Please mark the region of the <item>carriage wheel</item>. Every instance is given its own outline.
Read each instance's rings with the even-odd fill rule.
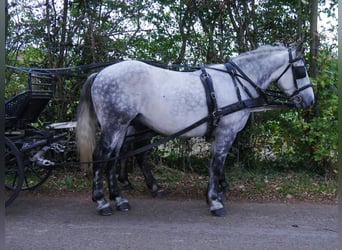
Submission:
[[[8,207],[16,198],[21,190],[24,178],[23,165],[22,156],[20,152],[15,145],[9,138],[5,137],[5,194],[5,207]]]
[[[23,184],[21,189],[24,190],[31,190],[39,186],[45,182],[51,174],[52,172],[52,166],[40,166],[35,163],[29,162],[28,161],[25,165],[24,170],[24,179]]]

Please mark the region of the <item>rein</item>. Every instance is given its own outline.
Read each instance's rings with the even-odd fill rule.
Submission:
[[[219,121],[220,117],[248,108],[259,108],[273,105],[287,107],[294,107],[296,103],[289,100],[293,99],[301,91],[312,86],[312,84],[306,85],[298,89],[297,79],[304,78],[306,75],[306,71],[305,66],[294,66],[293,63],[303,59],[302,57],[293,59],[292,56],[291,49],[288,50],[289,56],[289,64],[281,75],[276,79],[275,83],[281,78],[290,67],[292,67],[293,77],[296,90],[294,92],[290,97],[288,97],[280,91],[268,90],[263,90],[248,77],[241,69],[241,68],[232,61],[230,61],[224,64],[226,71],[219,69],[206,66],[200,68],[202,71],[201,80],[205,89],[209,115],[201,119],[184,129],[169,136],[163,138],[153,143],[123,154],[118,158],[126,158],[149,150],[154,147],[158,146],[178,137],[207,122],[208,124],[206,135],[207,140],[211,135],[212,131]],[[217,108],[216,98],[212,82],[211,76],[206,72],[205,68],[211,69],[227,73],[231,75],[239,101],[221,108]],[[245,80],[256,90],[259,95],[257,98],[253,97],[249,90],[242,82],[240,78]],[[238,83],[251,99],[242,100],[240,90],[238,86]],[[272,100],[268,100],[268,96],[272,98]],[[279,99],[284,101],[278,101]]]
[[[242,83],[241,79],[247,81],[265,101],[265,104],[270,105],[275,105],[289,107],[293,107],[294,103],[289,101],[291,98],[279,91],[266,89],[266,90],[261,89],[258,85],[253,82],[242,70],[239,66],[232,61],[227,62],[223,65],[226,67],[227,71],[231,76],[234,84],[239,101],[241,101],[241,97],[240,90],[237,83],[238,83],[248,96],[248,97],[252,99],[254,98],[251,93],[249,89]],[[282,75],[286,72],[287,68],[286,69],[277,80],[279,80]],[[269,100],[270,97],[273,100]],[[291,65],[290,63],[288,67]]]
[[[248,108],[255,108],[265,106],[265,100],[263,97],[259,98],[250,99],[239,102],[234,103],[221,108],[187,127],[169,136],[163,138],[151,144],[146,145],[137,149],[130,151],[118,157],[114,157],[108,160],[116,159],[117,160],[122,159],[138,154],[142,153],[160,145],[165,144],[165,143],[178,137],[205,123],[212,119],[216,119],[223,116],[242,110]]]
[[[188,132],[205,123],[208,123],[208,127],[206,137],[208,139],[215,126],[216,126],[220,117],[225,116],[244,109],[265,108],[270,106],[283,107],[294,107],[296,100],[291,101],[301,91],[312,86],[311,84],[298,88],[297,80],[306,76],[306,71],[305,66],[294,66],[293,63],[299,60],[303,60],[303,58],[298,58],[292,59],[291,51],[289,48],[289,64],[281,75],[276,79],[275,83],[283,76],[290,67],[292,67],[293,77],[296,91],[289,97],[279,91],[271,90],[263,90],[256,84],[243,72],[241,68],[232,61],[230,61],[224,64],[226,70],[224,70],[207,66],[198,67],[172,64],[173,65],[163,65],[159,63],[154,63],[144,60],[141,61],[154,66],[165,68],[174,67],[191,69],[192,70],[202,70],[202,73],[200,77],[206,92],[206,95],[208,107],[208,116],[204,117],[185,128],[173,134],[164,137],[152,143],[127,152],[118,156],[114,156],[107,160],[101,160],[89,162],[79,162],[79,164],[88,164],[96,162],[97,163],[123,159],[139,154],[166,143]],[[210,69],[230,74],[238,97],[238,102],[219,108],[217,106],[215,93],[213,88],[211,76],[207,73],[205,69]],[[125,143],[132,143],[152,138],[154,136],[159,135],[151,130],[147,130],[142,133],[127,136]],[[256,91],[260,96],[254,98],[250,91],[243,83],[241,80],[242,79],[249,83]],[[239,85],[250,99],[242,100]]]

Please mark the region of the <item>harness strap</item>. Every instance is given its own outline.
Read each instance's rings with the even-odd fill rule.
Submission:
[[[212,117],[208,119],[207,131],[205,135],[206,140],[209,140],[215,127],[216,127],[219,121],[219,117],[215,117],[210,115],[217,111],[218,107],[217,104],[216,97],[211,76],[207,73],[204,67],[201,68],[202,72],[200,78],[202,82],[203,86],[205,90],[209,117]]]
[[[117,158],[115,157],[110,160],[116,159],[120,159],[127,158],[131,156],[145,152],[153,148],[166,143],[171,140],[176,138],[207,122],[212,119],[216,119],[229,114],[248,108],[253,108],[266,106],[268,104],[263,97],[258,98],[250,99],[239,102],[234,103],[221,108],[187,127],[173,134],[163,138],[151,144],[149,144],[121,155]]]
[[[231,77],[233,82],[234,86],[239,102],[242,100],[240,90],[238,86],[236,81],[237,77],[236,78],[237,74],[235,67],[231,64],[226,63],[226,64],[223,65],[226,67],[227,71]],[[241,85],[241,82],[238,83]]]
[[[232,77],[233,79],[238,77],[237,76],[247,81],[250,85],[254,87],[254,88],[259,94],[260,95],[264,95],[264,91],[249,78],[233,61],[229,61],[223,65],[226,67],[227,71]],[[243,85],[240,81],[239,79],[240,84]]]

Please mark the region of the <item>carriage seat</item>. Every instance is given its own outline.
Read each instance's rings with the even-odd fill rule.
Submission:
[[[48,92],[40,92],[29,90],[20,93],[12,97],[8,98],[5,102],[5,128],[23,128],[28,124],[37,121],[38,117],[44,109],[52,97],[52,95]]]
[[[5,100],[5,129],[19,129],[26,128],[29,124],[37,121],[39,116],[44,109],[52,98],[53,96],[53,90],[52,77],[51,75],[33,71],[28,73],[28,78],[27,82],[28,86],[27,90],[20,93]]]

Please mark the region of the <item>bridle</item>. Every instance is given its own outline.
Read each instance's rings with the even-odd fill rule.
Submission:
[[[257,91],[259,95],[265,97],[265,102],[271,105],[286,105],[291,107],[295,104],[299,104],[303,102],[303,98],[299,93],[308,88],[313,86],[311,83],[299,88],[297,80],[301,79],[306,77],[306,68],[304,65],[300,66],[295,66],[294,63],[301,60],[305,63],[304,57],[293,58],[292,53],[291,47],[288,51],[289,57],[289,61],[287,66],[284,70],[274,82],[278,82],[291,67],[292,71],[295,90],[289,97],[279,91],[266,89],[267,90],[262,89],[247,76],[240,67],[231,60],[224,64],[226,71],[231,75],[236,91],[239,101],[242,101],[241,96],[238,84],[252,100],[254,98],[246,86],[241,82],[240,78],[246,81]],[[272,100],[268,100],[269,96]]]
[[[290,49],[288,50],[289,58],[289,63],[287,67],[285,69],[275,81],[276,82],[278,82],[281,78],[287,71],[291,66],[295,89],[293,93],[289,96],[289,99],[295,103],[300,103],[303,101],[301,95],[300,97],[299,93],[308,88],[313,86],[311,83],[303,86],[299,88],[297,80],[301,79],[306,77],[306,72],[305,61],[303,57],[299,57],[295,58],[292,57],[292,50]],[[303,61],[304,65],[300,66],[295,66],[294,63],[298,61]]]

